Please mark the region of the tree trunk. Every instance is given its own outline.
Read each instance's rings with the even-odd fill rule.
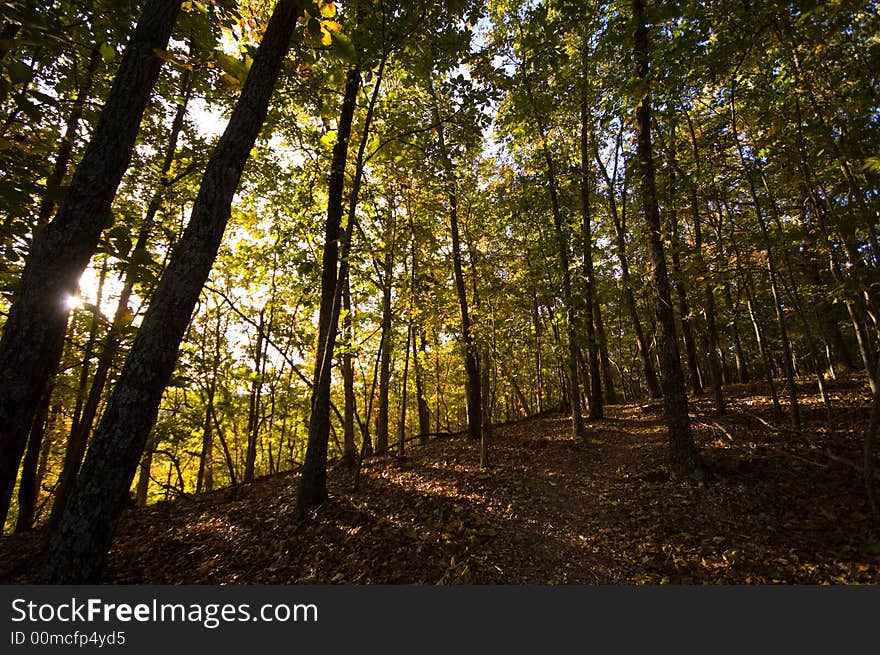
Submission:
[[[189,223],[166,268],[88,452],[78,480],[57,531],[50,540],[47,561],[40,575],[44,583],[97,583],[133,477],[158,410],[165,385],[173,372],[179,346],[202,288],[212,268],[230,213],[231,203],[245,165],[266,116],[268,105],[302,7],[298,0],[278,0],[232,116],[207,165]]]
[[[383,37],[383,50],[365,120],[356,160],[354,178],[351,188],[347,224],[342,244],[342,257],[336,242],[340,237],[341,216],[331,215],[330,208],[338,204],[341,211],[341,197],[337,204],[331,195],[328,199],[328,216],[325,234],[325,248],[322,263],[322,297],[319,313],[319,339],[315,370],[315,378],[311,406],[312,411],[306,453],[297,494],[297,513],[300,520],[305,518],[310,510],[326,500],[326,469],[330,427],[331,385],[332,363],[341,305],[342,282],[348,275],[348,260],[356,217],[356,210],[365,161],[364,156],[374,110],[388,54],[384,49]],[[349,110],[353,116],[357,93],[349,90],[360,85],[360,74],[355,68],[348,76],[343,104],[352,103],[351,110],[342,108],[333,161],[336,162],[337,148],[343,149],[342,133],[344,116]],[[343,189],[348,136],[344,140],[346,152],[341,169],[333,168],[331,175],[339,174],[339,179],[333,181],[333,188]],[[369,439],[368,428],[364,434],[365,448]],[[340,262],[339,276],[335,276],[338,258]],[[327,289],[332,289],[333,297],[326,296]],[[350,119],[346,130],[350,136]],[[369,414],[364,424],[369,425]],[[329,279],[331,271],[335,278]]]
[[[799,403],[791,350],[791,346],[786,322],[782,308],[777,278],[777,267],[769,234],[761,204],[758,197],[752,173],[747,161],[738,134],[736,117],[735,100],[731,89],[731,125],[738,154],[751,196],[758,225],[762,236],[766,259],[766,263],[779,331],[779,336],[783,351],[783,368],[786,378],[789,395],[792,427],[796,430],[800,430],[801,423]]]
[[[619,213],[615,197],[615,181],[617,169],[617,149],[615,153],[615,178],[610,177],[600,159],[597,149],[594,154],[608,189],[608,200],[615,231],[615,248],[621,270],[621,284],[624,295],[625,304],[631,320],[640,358],[642,363],[647,388],[651,398],[660,398],[662,394],[659,381],[652,361],[649,347],[639,315],[633,290],[628,258],[626,251],[626,197],[627,193],[626,174],[624,178],[624,185],[622,197],[622,206]]]
[[[691,387],[695,395],[704,395],[703,387],[699,371],[697,350],[692,330],[690,314],[690,305],[680,259],[681,243],[677,210],[675,203],[676,191],[676,164],[674,145],[670,144],[667,153],[669,160],[668,172],[670,205],[667,213],[669,217],[672,272],[672,285],[678,300],[680,319]]]
[[[602,314],[601,303],[597,297],[594,303],[594,315],[598,342],[603,383],[604,401],[605,405],[613,405],[617,403],[617,395],[615,390],[607,340]]]
[[[39,496],[41,475],[39,474],[41,454],[43,450],[43,441],[47,425],[51,398],[54,385],[54,381],[46,390],[37,411],[29,437],[27,449],[23,460],[18,497],[18,512],[15,529],[16,533],[32,530],[37,500]]]
[[[182,0],[149,0],[127,46],[99,121],[71,183],[66,199],[55,218],[34,240],[20,283],[19,291],[11,306],[0,345],[0,453],[0,519],[6,516],[19,464],[39,400],[60,359],[68,315],[64,297],[75,293],[79,279],[96,249],[120,181],[129,164],[143,113],[163,63],[157,52],[165,49]]]
[[[386,253],[384,268],[383,292],[382,329],[380,346],[381,352],[379,378],[379,388],[378,411],[376,422],[376,454],[382,455],[387,453],[389,441],[389,403],[391,368],[392,324],[392,299],[391,276],[393,272],[393,262],[391,253]]]
[[[356,462],[357,454],[355,439],[355,427],[356,399],[354,389],[354,362],[353,355],[354,339],[352,317],[350,274],[345,276],[343,292],[343,305],[345,312],[343,320],[343,331],[345,342],[345,349],[342,355],[341,367],[343,378],[344,391],[343,452],[342,462],[347,468],[353,468]]]
[[[88,441],[88,429],[83,429],[81,412],[88,385],[89,370],[96,341],[104,283],[107,271],[107,261],[105,257],[102,267],[89,336],[85,347],[76,400],[63,466],[55,491],[53,507],[49,522],[50,530],[55,528],[67,502],[80,468]]]
[[[482,418],[481,387],[476,344],[473,337],[469,307],[463,270],[458,214],[458,187],[452,162],[446,145],[444,128],[439,113],[438,102],[433,84],[429,79],[429,91],[432,97],[432,117],[444,173],[444,181],[447,198],[452,243],[453,267],[454,280],[460,313],[466,380],[467,413],[469,439],[483,441],[488,437],[482,432]]]
[[[715,298],[707,264],[703,255],[702,222],[699,202],[698,185],[698,179],[701,174],[700,154],[695,130],[689,114],[684,111],[688,126],[692,145],[696,178],[691,178],[689,192],[694,231],[695,249],[699,271],[704,280],[704,286],[703,291],[705,300],[704,311],[706,322],[706,354],[708,358],[715,410],[722,415],[726,411],[722,386],[722,368],[719,356]]]
[[[570,263],[569,240],[566,232],[558,195],[556,167],[547,142],[547,131],[541,115],[533,109],[533,117],[537,125],[541,146],[541,153],[544,160],[548,192],[550,198],[554,229],[557,263],[562,283],[562,299],[566,314],[567,357],[565,362],[567,378],[567,395],[573,433],[577,439],[586,440],[587,435],[583,420],[577,358],[578,347],[576,341],[576,314],[573,302]],[[535,105],[529,76],[523,61],[523,80],[532,105]]]
[[[661,235],[661,226],[654,179],[654,167],[651,136],[651,115],[648,32],[645,22],[645,6],[643,0],[632,0],[634,28],[634,55],[641,99],[636,112],[637,161],[641,179],[641,193],[645,225],[647,229],[651,257],[656,316],[660,328],[659,347],[661,362],[664,409],[669,435],[671,468],[674,476],[705,480],[707,473],[695,446],[688,416],[688,402],[684,390],[684,380],[676,335],[670,285]]]
[[[419,332],[419,344],[418,349],[414,349],[414,366],[416,386],[418,418],[420,435],[427,435],[430,431],[430,411],[425,394],[423,364],[425,360],[426,350],[426,340],[424,332],[420,327]],[[427,438],[423,436],[420,440],[423,445],[426,442]]]
[[[258,327],[257,340],[254,352],[254,362],[255,368],[249,402],[248,425],[247,432],[248,436],[243,482],[249,482],[254,479],[255,473],[256,454],[260,423],[260,403],[261,399],[264,355],[264,344],[265,314],[264,309],[260,311]]]
[[[580,169],[581,232],[583,255],[584,291],[584,314],[583,318],[586,330],[589,365],[589,420],[600,420],[604,415],[602,384],[599,359],[600,355],[596,336],[595,315],[595,276],[594,272],[591,203],[592,183],[590,170],[591,120],[589,91],[587,82],[590,65],[589,51],[587,37],[583,36],[581,40],[581,79],[580,116],[581,123],[580,146]]]
[[[402,458],[405,454],[406,420],[407,410],[407,388],[410,358],[410,350],[412,343],[412,335],[413,331],[412,318],[410,313],[410,324],[408,325],[407,336],[405,347],[405,359],[401,387],[401,403],[400,420],[398,426],[397,456]]]

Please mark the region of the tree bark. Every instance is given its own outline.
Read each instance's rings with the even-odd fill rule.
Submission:
[[[545,165],[545,173],[553,218],[557,265],[562,283],[562,300],[566,314],[567,357],[565,363],[566,382],[568,403],[572,424],[572,430],[576,438],[586,441],[587,435],[583,419],[577,357],[578,347],[576,341],[576,314],[573,302],[570,262],[569,241],[566,231],[559,201],[556,168],[547,140],[547,131],[540,113],[535,108],[534,95],[524,61],[523,66],[523,79],[532,107],[532,113],[538,129],[542,157]]]
[[[447,199],[452,243],[453,275],[460,313],[461,337],[465,360],[468,433],[471,440],[483,442],[487,437],[482,431],[482,414],[481,389],[477,347],[472,332],[471,319],[463,271],[458,209],[458,186],[453,166],[446,143],[444,127],[439,114],[438,100],[432,83],[429,79],[429,91],[432,98],[431,112],[444,174],[444,182]]]
[[[387,249],[383,263],[382,284],[382,315],[380,348],[381,352],[379,378],[379,388],[378,411],[376,419],[376,440],[375,451],[377,455],[383,455],[387,453],[389,442],[389,403],[391,368],[391,349],[393,336],[392,305],[394,254],[394,246],[395,234],[391,227],[390,243],[386,244]]]
[[[581,46],[581,60],[580,119],[581,123],[580,144],[580,193],[584,283],[584,322],[586,329],[589,369],[589,420],[598,420],[604,417],[604,402],[602,378],[600,373],[599,350],[596,336],[595,315],[595,279],[593,257],[593,245],[591,203],[592,184],[590,168],[591,123],[590,102],[588,83],[588,73],[590,65],[589,51],[587,38],[583,35]]]
[[[615,249],[621,269],[621,285],[624,295],[625,304],[631,320],[639,354],[642,364],[647,388],[651,398],[660,398],[662,394],[659,381],[652,361],[649,347],[639,315],[632,285],[632,281],[626,249],[626,217],[625,213],[626,205],[626,174],[624,178],[623,203],[619,212],[615,197],[615,186],[617,167],[617,149],[615,153],[615,176],[610,176],[601,161],[597,150],[595,154],[599,168],[605,180],[608,191],[608,200],[615,231]]]
[[[343,331],[345,342],[345,349],[342,355],[341,367],[343,379],[344,392],[343,451],[343,464],[350,469],[355,466],[357,455],[355,436],[356,399],[354,389],[354,360],[353,355],[354,339],[352,317],[352,306],[350,282],[350,274],[345,276],[343,292],[343,307],[345,312],[343,319]]]
[[[661,225],[654,178],[654,167],[651,136],[651,113],[648,32],[645,19],[645,3],[641,0],[633,0],[632,5],[634,28],[634,54],[637,78],[641,88],[641,100],[636,111],[637,162],[641,179],[641,193],[644,219],[647,230],[651,257],[656,316],[659,327],[659,349],[661,358],[664,411],[669,433],[671,470],[675,476],[696,479],[706,479],[707,472],[695,447],[688,414],[688,403],[684,388],[684,381],[676,333],[670,286],[661,234]]]
[[[41,476],[39,472],[40,457],[43,449],[43,440],[47,425],[51,399],[54,382],[46,390],[36,413],[29,437],[27,449],[23,460],[18,497],[18,512],[15,529],[16,533],[30,530],[33,526],[37,500],[39,496]]]
[[[278,0],[232,116],[207,165],[189,223],[165,270],[88,452],[77,483],[58,528],[49,543],[48,558],[40,577],[45,583],[96,583],[99,577],[135,471],[157,413],[165,385],[172,374],[181,341],[202,288],[216,258],[240,177],[266,116],[269,102],[302,7],[298,0]]]
[[[0,343],[0,517],[6,517],[18,467],[39,400],[60,359],[68,315],[65,294],[74,294],[80,277],[96,249],[120,181],[129,164],[142,117],[163,62],[156,52],[166,49],[182,0],[148,0],[127,46],[97,126],[73,178],[66,199],[55,218],[34,240],[21,280],[19,293],[11,306]]]

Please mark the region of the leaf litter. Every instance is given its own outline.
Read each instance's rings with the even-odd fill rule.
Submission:
[[[570,422],[564,415],[546,415],[494,428],[488,470],[479,468],[479,445],[459,435],[412,446],[405,458],[379,457],[365,461],[359,491],[353,491],[353,474],[339,465],[330,470],[328,501],[303,523],[294,522],[297,473],[274,474],[246,484],[125,512],[105,568],[105,583],[123,584],[880,584],[880,536],[870,521],[860,470],[862,433],[868,418],[868,394],[858,384],[832,389],[832,422],[815,393],[803,389],[804,431],[795,435],[756,385],[728,387],[728,413],[717,417],[706,398],[691,402],[694,436],[715,476],[708,484],[673,482],[666,473],[666,431],[659,413],[645,414],[637,404],[608,406],[604,420],[588,423],[590,438],[585,444],[571,437]],[[0,583],[32,583],[36,578],[45,533],[37,530],[0,539]]]

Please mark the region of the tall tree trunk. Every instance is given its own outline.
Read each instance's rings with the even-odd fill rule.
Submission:
[[[255,473],[256,454],[260,423],[260,405],[263,381],[265,313],[264,308],[260,313],[259,317],[256,346],[254,352],[254,364],[255,368],[249,402],[248,425],[247,432],[248,436],[243,482],[249,482],[254,479]]]
[[[81,421],[82,417],[81,413],[88,385],[89,371],[96,341],[100,314],[99,308],[102,301],[104,283],[107,271],[107,262],[106,257],[102,265],[89,335],[85,347],[77,394],[63,466],[55,491],[54,502],[49,522],[50,530],[55,528],[66,504],[80,468],[87,444],[88,431],[82,429]]]
[[[319,340],[311,407],[312,411],[306,452],[297,493],[297,512],[299,519],[305,519],[310,510],[326,500],[326,469],[330,427],[331,385],[332,363],[341,305],[342,281],[348,276],[349,264],[348,260],[356,218],[356,211],[365,161],[364,157],[374,110],[379,91],[388,54],[385,45],[384,14],[383,13],[382,36],[383,52],[376,75],[356,159],[354,179],[351,186],[347,225],[343,237],[341,259],[336,241],[330,242],[330,235],[340,236],[341,221],[330,214],[331,201],[328,197],[328,219],[325,233],[326,243],[322,263],[322,299],[319,311]],[[349,87],[355,86],[354,75],[349,74],[343,104],[349,101]],[[334,183],[341,191],[344,184],[344,160],[339,181]],[[336,271],[337,258],[340,260],[339,274],[331,281],[329,274]],[[369,446],[368,427],[364,433],[364,453]],[[328,287],[333,290],[333,296],[328,298],[325,294]],[[369,425],[369,410],[362,429]],[[338,128],[342,128],[342,116],[347,110],[342,111]],[[356,91],[350,101],[356,102]],[[361,76],[357,73],[357,86]]]
[[[75,293],[79,278],[95,251],[120,181],[130,162],[141,119],[162,65],[158,52],[165,49],[181,5],[181,0],[148,0],[127,46],[99,121],[71,183],[66,199],[55,218],[34,240],[20,283],[19,291],[11,306],[0,343],[0,499],[0,519],[5,518],[20,461],[40,398],[61,357],[68,312],[64,297]]]
[[[394,232],[392,228],[391,243],[387,244],[388,250],[385,254],[383,266],[382,289],[382,315],[380,348],[381,352],[379,378],[379,388],[378,411],[376,419],[376,444],[375,451],[377,455],[383,455],[387,453],[389,441],[389,403],[391,368],[391,349],[393,336],[392,307],[392,286],[394,246]]]
[[[621,270],[621,284],[624,295],[625,304],[631,320],[639,354],[642,364],[647,388],[651,398],[660,398],[662,394],[659,381],[652,361],[649,347],[639,315],[633,290],[628,258],[626,251],[626,203],[627,187],[625,174],[622,198],[622,205],[619,212],[615,197],[616,192],[615,185],[617,169],[617,154],[619,150],[615,149],[614,175],[610,176],[600,159],[597,149],[595,153],[599,169],[605,180],[608,191],[608,200],[615,231],[615,248]]]
[[[674,144],[670,144],[667,150],[667,156],[669,160],[668,173],[669,187],[668,191],[670,203],[667,214],[669,218],[672,273],[672,285],[677,297],[679,308],[681,326],[685,349],[691,387],[695,395],[704,395],[703,387],[699,371],[697,350],[692,330],[690,314],[690,305],[680,259],[681,243],[677,209],[675,203],[677,190],[676,183],[676,163]]]
[[[592,182],[590,169],[591,161],[591,118],[588,79],[590,60],[588,41],[585,35],[581,38],[581,60],[580,119],[581,123],[580,144],[580,194],[582,222],[581,233],[583,252],[583,271],[585,280],[584,295],[584,322],[586,330],[589,365],[589,420],[600,420],[604,415],[602,384],[599,359],[600,357],[596,334],[594,302],[596,304],[591,205]]]
[[[350,282],[350,274],[345,276],[343,292],[343,307],[345,311],[343,321],[343,331],[345,342],[345,349],[342,355],[341,369],[343,378],[344,394],[343,446],[343,464],[350,469],[355,466],[357,454],[355,440],[355,429],[356,399],[354,389],[354,360],[353,355],[354,339],[352,317],[352,306]]]
[[[533,117],[537,125],[541,151],[544,164],[553,220],[557,263],[562,283],[562,299],[566,314],[567,355],[565,365],[568,404],[571,416],[573,433],[577,439],[587,440],[587,435],[582,414],[580,386],[577,357],[578,347],[576,341],[576,315],[573,299],[570,264],[569,239],[566,231],[559,201],[556,168],[547,140],[547,130],[542,117],[535,107],[534,95],[524,60],[522,73],[524,82],[532,108]]]
[[[16,521],[15,532],[22,532],[32,529],[42,476],[39,474],[41,454],[43,450],[43,441],[47,425],[54,381],[46,390],[38,408],[30,433],[27,447],[22,466],[18,497],[18,513]]]
[[[640,84],[641,100],[636,111],[637,162],[641,180],[641,193],[645,225],[647,229],[652,265],[652,278],[657,322],[660,328],[659,347],[661,362],[664,409],[669,435],[671,468],[674,476],[705,480],[707,473],[695,446],[688,415],[688,402],[684,389],[684,380],[677,341],[670,286],[661,234],[661,225],[654,178],[654,167],[651,136],[651,115],[648,32],[645,19],[645,3],[641,0],[633,0],[632,5],[634,28],[634,54],[637,78]]]
[[[782,301],[778,287],[777,270],[772,244],[761,204],[757,192],[751,169],[746,158],[738,134],[737,127],[735,99],[731,88],[731,125],[737,150],[743,171],[752,200],[757,221],[763,240],[767,268],[779,331],[779,336],[783,351],[783,367],[788,388],[792,427],[796,430],[800,430],[801,422],[798,395],[788,330],[781,303]]]
[[[99,577],[135,471],[157,413],[163,390],[173,371],[181,341],[202,288],[216,258],[240,177],[266,116],[268,105],[302,7],[298,0],[278,0],[232,116],[207,165],[189,223],[164,272],[88,452],[79,477],[57,531],[52,536],[41,578],[45,583],[96,583]]]
[[[602,375],[603,381],[604,403],[607,405],[612,405],[617,403],[617,396],[615,390],[607,340],[602,314],[601,303],[597,297],[594,303],[594,314]]]
[[[716,307],[713,286],[705,259],[703,255],[702,222],[699,202],[698,183],[701,173],[701,158],[693,123],[689,114],[684,111],[691,139],[696,177],[690,179],[689,191],[695,242],[695,251],[699,271],[704,280],[704,313],[706,321],[706,352],[708,360],[715,408],[718,413],[722,414],[726,412],[722,385],[722,369],[718,346],[718,334],[716,320]]]
[[[427,435],[430,431],[430,411],[425,392],[425,387],[423,365],[426,355],[426,340],[424,330],[419,327],[419,344],[417,349],[414,349],[414,366],[416,387],[419,428],[420,435]],[[422,436],[420,441],[423,445],[426,441],[427,437]]]
[[[397,453],[398,457],[404,457],[405,453],[406,421],[408,396],[407,389],[410,359],[410,349],[412,345],[412,338],[413,330],[411,313],[407,333],[407,338],[405,346],[405,357],[403,373],[401,384],[401,403],[400,420],[398,426],[398,432]]]
[[[160,187],[154,191],[138,234],[132,254],[125,267],[125,277],[111,324],[102,341],[98,363],[81,415],[76,411],[63,469],[56,489],[53,507],[49,523],[52,530],[56,529],[79,470],[109,375],[121,343],[123,331],[130,322],[132,316],[128,305],[138,277],[139,255],[146,253],[150,234],[157,214],[162,204],[163,194],[171,184],[169,176],[175,157],[187,109],[192,93],[192,74],[187,70],[181,74],[181,92],[182,102],[178,104],[172,124],[161,170]],[[190,45],[190,54],[194,53],[194,47]]]
[[[472,332],[470,313],[463,270],[458,211],[458,186],[453,166],[446,143],[443,123],[440,119],[438,101],[432,82],[428,80],[429,89],[432,99],[431,111],[443,168],[445,189],[447,197],[452,244],[453,273],[460,314],[466,378],[466,387],[468,430],[470,439],[483,442],[487,437],[482,431],[482,414],[481,389],[477,348]]]

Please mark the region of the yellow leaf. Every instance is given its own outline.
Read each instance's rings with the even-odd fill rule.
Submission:
[[[338,33],[342,31],[342,25],[336,21],[332,20],[323,20],[321,22],[322,28],[328,31]]]
[[[325,46],[330,46],[332,43],[332,38],[330,32],[322,28],[321,43]]]
[[[321,16],[328,18],[334,17],[336,15],[336,11],[335,2],[331,1],[323,4],[320,9]]]

